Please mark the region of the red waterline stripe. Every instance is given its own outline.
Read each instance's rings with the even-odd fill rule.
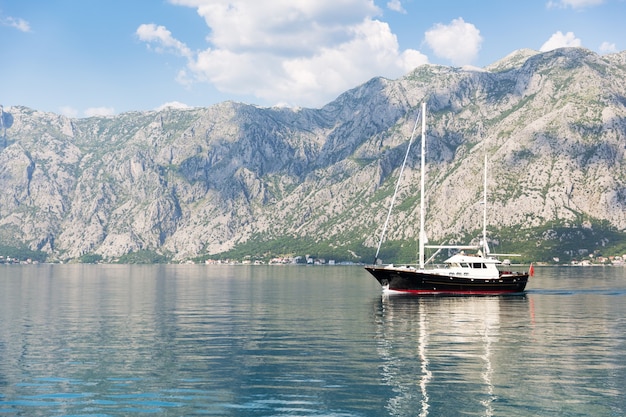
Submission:
[[[521,291],[507,290],[495,290],[473,291],[461,291],[421,290],[409,290],[391,289],[386,290],[392,292],[415,294],[435,295],[438,294],[464,295],[489,295],[506,294],[517,293]]]

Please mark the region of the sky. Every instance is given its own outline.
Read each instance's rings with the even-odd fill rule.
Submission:
[[[228,100],[258,105],[320,108],[344,92],[378,76],[396,80],[422,64],[484,67],[523,47],[543,52],[566,46],[581,46],[602,55],[626,50],[626,0],[221,0],[0,0],[0,105],[7,107],[18,105],[79,118],[160,109],[164,107],[206,107]]]

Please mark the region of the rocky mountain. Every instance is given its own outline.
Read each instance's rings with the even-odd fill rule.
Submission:
[[[378,78],[347,92],[321,109],[262,108],[230,101],[206,108],[121,113],[117,116],[74,119],[21,107],[0,108],[0,245],[23,246],[48,253],[50,259],[70,259],[94,253],[108,260],[145,249],[179,260],[221,253],[241,246],[267,255],[324,248],[338,258],[360,260],[374,252],[421,101],[427,101],[427,165],[428,233],[431,242],[451,242],[466,238],[482,228],[481,196],[484,154],[489,160],[489,236],[495,243],[537,239],[563,239],[565,228],[573,235],[599,224],[618,233],[626,230],[626,52],[602,56],[581,48],[566,48],[544,53],[526,50],[518,51],[484,69],[425,65],[397,80]],[[419,203],[419,146],[411,151],[387,237],[390,243],[416,240]],[[581,248],[592,249],[598,242],[579,241]]]

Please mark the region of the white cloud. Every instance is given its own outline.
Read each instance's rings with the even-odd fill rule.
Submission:
[[[20,31],[25,32],[31,32],[30,24],[25,20],[20,18],[16,18],[8,16],[6,17],[0,15],[0,26],[12,27]]]
[[[581,40],[576,37],[573,32],[568,32],[564,35],[561,31],[557,31],[541,46],[540,51],[544,52],[552,50],[563,47],[578,47],[582,46]]]
[[[194,7],[210,29],[210,34],[207,39],[211,46],[202,51],[191,51],[164,27],[155,25],[141,25],[136,32],[139,38],[161,51],[168,51],[188,58],[187,66],[179,71],[177,80],[188,86],[196,82],[210,83],[223,92],[256,97],[270,104],[283,103],[305,106],[321,106],[342,92],[375,76],[398,77],[429,60],[417,50],[400,50],[396,36],[391,32],[389,25],[373,18],[381,12],[371,0],[267,0],[262,2],[255,0],[169,0],[175,4]]]
[[[615,43],[605,42],[604,42],[600,45],[599,50],[602,54],[613,53],[618,52],[618,50]]]
[[[550,0],[552,1],[548,1],[547,6],[549,8],[562,8],[583,9],[589,7],[597,6],[603,4],[605,0],[558,0],[554,1]]]
[[[114,108],[108,107],[92,107],[94,108],[89,108],[84,111],[84,113],[87,117],[102,116],[111,116],[115,114],[115,112]]]
[[[192,54],[185,44],[173,38],[171,32],[164,27],[153,24],[141,24],[136,32],[140,40],[150,43],[157,43],[157,52],[168,52],[177,54],[186,57],[190,57]]]
[[[380,14],[380,10],[374,5],[373,0],[301,0],[297,1],[283,0],[169,0],[173,3],[195,8],[211,30],[208,40],[218,49],[225,49],[237,53],[266,51],[273,54],[279,51],[284,54],[299,54],[314,52],[319,45],[329,45],[346,38],[346,28],[359,23],[365,18]]]
[[[389,0],[387,4],[387,8],[394,11],[401,13],[406,14],[406,10],[404,9],[400,0]]]
[[[465,22],[462,18],[452,20],[449,25],[438,23],[425,33],[425,43],[432,49],[436,56],[449,60],[456,65],[463,65],[471,63],[477,56],[483,40],[478,29],[473,24]]]

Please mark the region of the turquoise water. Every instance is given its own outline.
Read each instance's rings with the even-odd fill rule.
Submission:
[[[383,297],[375,280],[360,267],[284,266],[218,266],[37,265],[0,267],[0,416],[116,416],[139,415],[180,416],[530,416],[626,416],[626,268],[538,268],[524,295],[501,297]]]

